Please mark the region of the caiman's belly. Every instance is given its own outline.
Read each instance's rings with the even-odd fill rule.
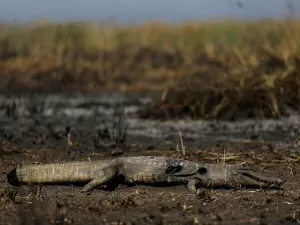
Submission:
[[[177,177],[171,177],[167,175],[159,174],[132,174],[125,176],[125,182],[128,183],[185,183],[185,179]]]

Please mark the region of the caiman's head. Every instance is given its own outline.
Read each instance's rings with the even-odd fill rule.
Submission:
[[[283,183],[282,179],[267,176],[261,172],[253,170],[253,169],[241,166],[236,165],[216,164],[209,164],[200,166],[197,173],[194,177],[201,184],[205,186],[212,187],[240,187],[247,186],[245,187],[274,188],[279,188]]]
[[[279,188],[285,182],[278,178],[270,177],[260,172],[252,170],[254,169],[243,167],[243,166],[223,164],[201,164],[188,161],[179,161],[176,163],[170,164],[166,170],[166,174],[177,177],[186,177],[189,181],[188,186],[191,191],[197,192],[197,187],[204,187],[227,188],[251,187],[256,188]]]

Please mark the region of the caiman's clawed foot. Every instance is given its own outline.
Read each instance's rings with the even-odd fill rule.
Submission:
[[[260,172],[252,170],[253,169],[235,165],[208,164],[201,165],[196,176],[194,176],[188,183],[188,189],[194,193],[198,193],[198,188],[204,187],[213,188],[237,188],[241,187],[264,188],[279,188],[284,183],[281,179],[267,176]]]

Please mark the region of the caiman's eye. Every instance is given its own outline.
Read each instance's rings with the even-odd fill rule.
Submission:
[[[183,168],[182,166],[178,165],[171,165],[166,169],[165,173],[168,174],[172,174],[180,172]]]
[[[202,167],[198,169],[198,173],[202,175],[206,174],[207,172],[207,168],[203,167]]]

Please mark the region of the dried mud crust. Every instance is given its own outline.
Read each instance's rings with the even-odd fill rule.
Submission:
[[[49,185],[42,188],[42,194],[40,198],[35,198],[36,186],[24,186],[17,188],[10,187],[6,180],[6,175],[16,162],[22,161],[29,162],[42,162],[98,159],[102,157],[111,157],[109,152],[101,153],[94,150],[83,144],[74,146],[61,146],[56,149],[50,148],[24,148],[20,145],[12,144],[2,140],[1,145],[4,149],[2,153],[0,187],[0,224],[287,224],[294,223],[300,219],[299,207],[300,203],[300,192],[298,186],[299,174],[298,155],[283,149],[266,149],[266,143],[231,143],[231,147],[226,149],[227,163],[255,163],[268,174],[281,177],[288,180],[283,186],[283,190],[258,190],[254,189],[232,190],[217,190],[205,189],[198,195],[191,194],[184,185],[169,187],[153,187],[141,185],[131,187],[119,186],[113,191],[98,189],[90,193],[80,193],[81,186],[63,185]],[[186,144],[189,150],[186,158],[197,161],[223,163],[222,147],[209,148],[193,150],[193,143]],[[123,155],[152,154],[179,157],[178,153],[173,150],[148,150],[143,153],[142,147],[139,151],[124,151]],[[138,143],[144,143],[141,137]]]
[[[288,141],[267,142],[261,141],[215,141],[211,134],[207,139],[187,138],[183,132],[184,144],[186,148],[186,159],[208,163],[223,163],[225,154],[225,163],[240,163],[256,165],[266,173],[287,180],[283,186],[283,190],[267,190],[245,189],[239,190],[205,189],[198,195],[191,194],[184,185],[172,187],[153,187],[141,185],[131,187],[119,186],[113,191],[100,188],[89,193],[80,193],[82,186],[62,185],[48,185],[43,187],[41,197],[35,199],[36,187],[28,185],[15,188],[8,184],[6,176],[17,162],[40,163],[69,161],[76,160],[96,160],[105,157],[140,155],[163,155],[171,157],[180,157],[180,153],[176,151],[177,137],[155,138],[128,135],[125,147],[118,149],[112,146],[108,147],[96,147],[94,140],[95,124],[85,119],[78,120],[76,126],[72,126],[72,139],[73,145],[68,145],[64,128],[55,116],[49,120],[44,119],[38,112],[33,112],[27,119],[19,116],[0,117],[1,124],[0,135],[0,224],[118,224],[296,224],[300,219],[299,163],[300,159],[299,149],[296,144]],[[103,133],[100,141],[106,140]],[[215,137],[221,134],[215,133]]]

